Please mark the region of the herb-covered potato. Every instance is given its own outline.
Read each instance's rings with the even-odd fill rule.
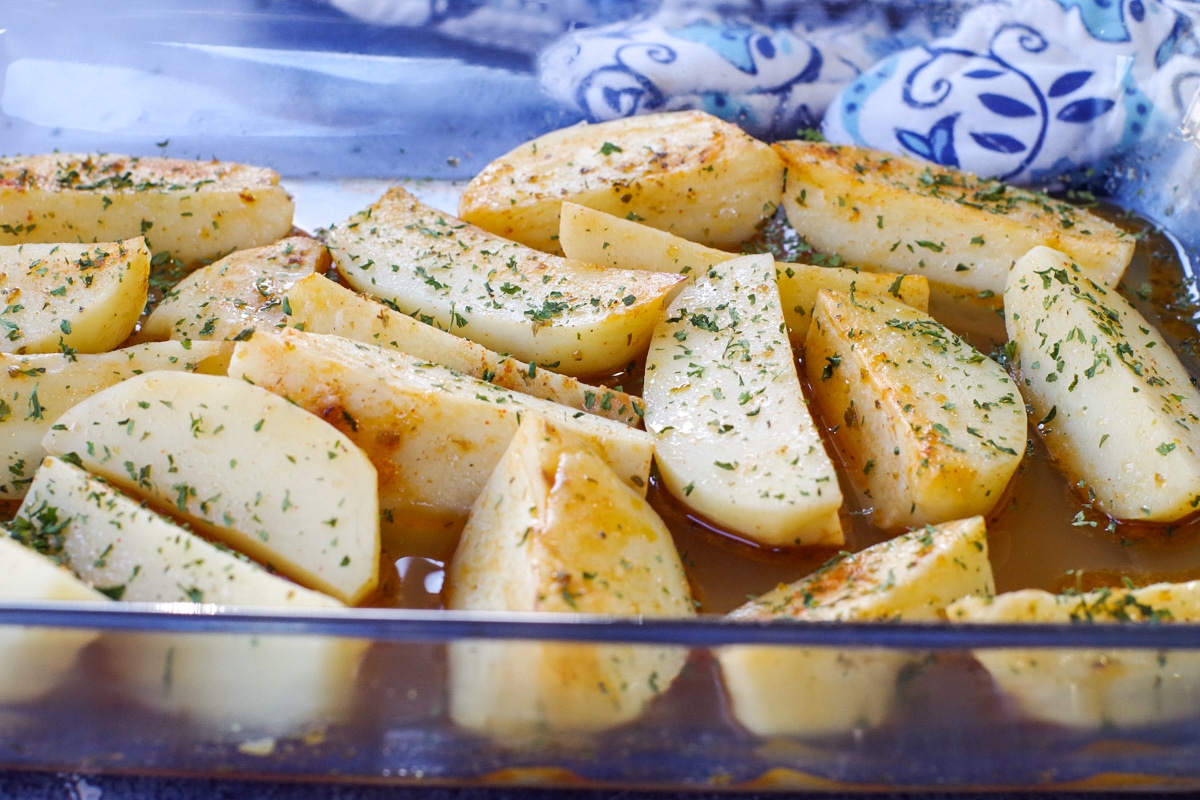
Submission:
[[[148,603],[198,603],[236,607],[339,609],[344,605],[329,596],[303,588],[226,549],[210,543],[64,460],[49,457],[42,465],[16,518],[16,529],[29,543],[67,566],[79,578],[114,599]],[[227,730],[235,724],[247,732],[298,735],[346,713],[365,642],[338,638],[243,635],[180,636],[115,633],[101,638],[102,657],[112,673],[130,685],[140,700],[157,708],[204,720]]]
[[[783,621],[929,621],[941,618],[943,610],[956,599],[971,595],[989,596],[995,591],[983,518],[975,517],[911,531],[853,554],[843,554],[802,580],[778,587],[754,599],[729,614],[727,619],[745,622]],[[749,730],[760,736],[784,735],[813,736],[843,733],[880,724],[888,717],[900,674],[928,655],[891,649],[862,648],[841,650],[830,648],[751,646],[723,646],[716,653],[734,717]]]
[[[0,707],[32,700],[54,690],[77,661],[79,652],[96,638],[98,632],[93,630],[60,630],[47,627],[2,626],[0,630]],[[82,582],[68,570],[4,533],[0,533],[0,601],[67,601],[108,602],[109,598]]]
[[[1200,656],[1189,650],[1100,648],[979,649],[974,654],[1000,688],[1013,700],[1023,715],[1035,720],[1078,728],[1109,730],[1151,724],[1159,725],[1200,713]],[[1200,623],[1200,581],[1056,593],[1027,588],[990,597],[964,597],[947,608],[949,620],[970,623],[1115,624]]]
[[[0,353],[100,353],[116,348],[131,335],[147,301],[151,256],[142,238],[95,244],[27,244],[0,247]]]
[[[699,110],[634,116],[595,124],[581,124],[553,131],[524,144],[491,162],[463,189],[458,215],[482,228],[546,252],[558,252],[559,210],[564,200],[640,221],[692,241],[736,251],[778,207],[782,187],[783,165],[772,149],[732,124]]]
[[[446,607],[455,610],[689,618],[695,614],[688,582],[669,530],[644,498],[620,479],[591,446],[573,433],[534,414],[527,414],[476,502],[446,574]],[[450,646],[449,702],[452,719],[467,728],[505,737],[523,733],[602,730],[636,718],[650,700],[669,687],[684,665],[686,648],[618,644],[597,645],[536,642],[457,642]]]
[[[671,233],[570,202],[563,202],[560,224],[560,245],[568,258],[616,268],[675,272],[687,275],[704,273],[715,265],[735,258],[736,254],[692,242]],[[792,345],[802,345],[810,323],[812,310],[819,288],[847,291],[854,290],[864,295],[887,294],[921,310],[927,310],[929,303],[929,282],[924,276],[865,272],[852,268],[785,262],[776,262],[776,277],[782,307]]]
[[[404,553],[428,546],[432,555],[445,558],[476,499],[515,433],[523,416],[536,412],[591,442],[627,485],[645,493],[653,452],[653,439],[645,432],[618,422],[503,388],[411,356],[335,336],[301,332],[290,328],[275,332],[260,332],[235,346],[228,374],[255,383],[338,427],[365,451],[377,468],[379,505],[384,527],[385,545],[401,537]],[[422,530],[429,540],[420,546],[412,537]]]
[[[284,323],[283,297],[294,284],[306,276],[327,271],[332,263],[324,244],[310,237],[290,237],[268,245],[237,251],[191,273],[165,292],[161,300],[141,326],[138,338],[142,340],[180,339],[199,339],[235,340],[248,335],[257,328],[283,327]]]
[[[655,461],[666,487],[684,506],[721,526],[767,546],[836,545],[844,541],[840,518],[842,495],[836,473],[805,400],[783,320],[772,256],[759,254],[726,261],[697,276],[677,297],[656,329],[647,357],[644,394],[646,428],[655,436]]]
[[[286,323],[305,332],[335,335],[405,353],[496,385],[637,426],[641,420],[641,400],[619,390],[589,385],[579,380],[490,350],[470,340],[453,335],[401,313],[386,305],[320,276],[312,276],[300,280],[286,292]]]
[[[359,448],[330,424],[263,389],[231,377],[160,371],[130,378],[83,400],[59,417],[42,442],[50,455],[72,454],[84,468],[170,512],[198,530],[242,552],[306,587],[325,592],[350,605],[363,599],[377,586],[380,555],[376,470]]]
[[[652,326],[683,277],[632,270],[612,270],[548,255],[490,233],[423,204],[401,188],[393,188],[374,205],[329,230],[327,239],[340,273],[349,286],[390,303],[400,311],[495,350],[573,376],[609,375],[624,368],[644,351]]]
[[[0,498],[21,498],[44,455],[42,439],[61,414],[85,398],[124,379],[146,372],[169,370],[224,374],[230,347],[216,342],[163,342],[131,346],[106,353],[72,355],[53,353],[23,356],[0,353]]]
[[[1116,519],[1169,523],[1194,513],[1200,505],[1200,394],[1187,371],[1154,327],[1114,288],[1093,279],[1065,253],[1038,246],[1016,263],[1004,294],[1006,325],[1013,350],[1013,368],[1040,432],[1057,465],[1082,486],[1095,506]]]
[[[1025,452],[1027,427],[1023,398],[1004,369],[930,316],[887,297],[869,297],[820,290],[807,340],[804,366],[814,398],[845,461],[848,476],[861,494],[873,525],[888,531],[989,513],[1001,499]]]
[[[1115,285],[1134,254],[1135,237],[1089,211],[1035,192],[930,163],[859,147],[787,140],[773,145],[788,168],[783,203],[790,224],[818,250],[839,254],[850,262],[885,271],[926,275],[931,281],[977,292],[1002,293],[1012,264],[1034,246],[1049,245],[1068,253],[1092,277]]]
[[[151,251],[193,265],[211,261],[232,251],[269,243],[289,234],[295,206],[273,170],[226,162],[100,154],[52,154],[0,158],[0,244],[115,241],[143,236]]]

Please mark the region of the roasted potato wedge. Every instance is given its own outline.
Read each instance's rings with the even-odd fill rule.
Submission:
[[[526,414],[538,413],[585,438],[603,455],[625,483],[645,493],[654,443],[647,432],[531,396],[509,391],[412,356],[333,336],[288,330],[258,334],[236,345],[228,373],[275,393],[337,426],[369,455],[379,474],[378,494],[386,544],[404,552],[429,547],[428,554],[445,559],[472,506]]]
[[[726,261],[697,276],[678,296],[655,331],[647,358],[644,392],[646,429],[656,437],[655,461],[667,490],[688,508],[727,529],[767,546],[836,545],[844,541],[839,512],[843,501],[838,478],[804,398],[793,355],[785,330],[772,256],[759,254]]]
[[[142,238],[127,241],[92,244],[30,244],[0,247],[0,353],[100,353],[116,348],[133,333],[147,300],[151,257]]]
[[[639,221],[690,240],[725,249],[737,249],[778,206],[782,188],[783,165],[768,145],[753,139],[736,126],[699,110],[634,116],[595,124],[582,124],[550,132],[519,147],[490,163],[465,187],[459,203],[459,216],[480,227],[548,253],[558,253],[559,207],[566,200]]]
[[[1114,730],[1150,724],[1159,725],[1200,713],[1200,655],[1188,650],[1087,648],[987,649],[974,652],[996,682],[1027,718],[1073,728]],[[965,597],[948,606],[950,620],[973,623],[1102,624],[1124,623],[1139,624],[1200,623],[1200,581],[1181,583],[1158,583],[1143,587],[1104,588],[1091,591],[1058,594],[1027,588],[990,597]]]
[[[816,403],[847,465],[848,475],[860,493],[874,525],[888,531],[988,514],[1000,501],[1025,452],[1027,425],[1021,394],[1002,367],[928,315],[887,297],[864,297],[821,290],[806,343],[804,367]]]
[[[39,537],[43,551],[64,563],[83,580],[112,597],[134,602],[161,603],[199,603],[238,607],[337,609],[344,606],[332,597],[300,587],[223,548],[217,547],[62,459],[49,458],[43,463],[17,518],[30,531],[50,532],[38,523],[52,508],[55,518],[53,533]],[[102,660],[144,703],[224,727],[236,725],[253,734],[299,735],[345,715],[353,690],[354,678],[367,642],[339,638],[232,635],[191,636],[114,633],[101,638]]]
[[[1038,247],[1017,262],[1004,295],[1006,323],[1013,349],[1013,368],[1043,439],[1062,470],[1081,484],[1095,506],[1116,519],[1168,522],[1190,515],[1200,507],[1200,395],[1189,374],[1155,328],[1112,286],[1095,281],[1068,256],[1050,248]]]
[[[783,203],[790,224],[818,250],[842,255],[848,261],[884,271],[925,275],[931,281],[976,292],[1002,293],[1012,264],[1034,246],[1047,245],[1067,252],[1093,278],[1115,285],[1132,259],[1135,237],[1089,211],[1038,193],[914,159],[858,147],[787,140],[773,145],[788,168]]]
[[[61,630],[48,627],[0,626],[0,707],[30,701],[46,695],[57,688],[77,661],[79,652],[97,638],[98,630]],[[0,535],[0,601],[77,601],[107,603],[110,598],[88,586],[68,570],[7,535]]]
[[[224,374],[230,349],[215,342],[165,342],[136,345],[107,353],[68,355],[59,353],[24,356],[0,354],[0,434],[0,468],[4,477],[0,484],[0,498],[21,498],[44,455],[42,439],[61,414],[87,397],[122,380],[147,372],[167,370]]]
[[[642,401],[622,391],[588,384],[571,377],[490,350],[467,339],[453,335],[400,313],[386,305],[319,276],[312,276],[299,281],[286,292],[286,323],[305,332],[336,335],[408,354],[499,386],[633,425],[641,425]]]
[[[560,243],[565,254],[570,258],[611,267],[691,274],[705,271],[736,256],[731,253],[691,242],[670,233],[569,202],[562,202]],[[930,285],[924,276],[863,272],[850,268],[824,267],[800,263],[776,262],[776,277],[782,307],[791,341],[796,346],[802,345],[807,332],[818,290],[824,288],[845,291],[855,290],[865,295],[888,294],[921,310],[928,310]]]
[[[327,239],[341,275],[350,286],[394,305],[400,311],[495,350],[573,376],[606,376],[621,370],[644,353],[652,327],[683,277],[639,271],[610,270],[545,254],[494,235],[421,203],[401,188],[393,188],[377,203],[330,230]]]
[[[669,530],[642,495],[625,484],[586,441],[534,414],[526,414],[478,499],[447,571],[446,604],[452,610],[530,612],[688,618],[695,614],[688,583]],[[687,648],[549,643],[457,642],[450,646],[450,713],[458,725],[505,737],[529,732],[602,730],[636,718],[654,696],[669,687],[684,665]]]
[[[42,441],[51,455],[73,453],[83,467],[131,493],[150,500],[193,526],[307,587],[326,593],[352,605],[375,589],[378,579],[380,552],[376,471],[361,450],[332,426],[270,392],[234,378],[178,372],[156,372],[133,377],[88,397],[61,415]]]
[[[198,340],[236,340],[261,327],[282,327],[285,323],[283,297],[294,284],[308,275],[325,273],[331,267],[331,259],[325,246],[317,240],[306,237],[290,237],[268,245],[237,251],[191,273],[169,289],[142,325],[138,336],[139,340],[183,339]]]
[[[54,153],[41,155],[0,158],[0,244],[115,241],[143,236],[151,251],[193,265],[211,261],[234,250],[267,244],[290,233],[295,204],[279,184],[279,175],[268,169],[226,162],[115,155]]]
[[[976,517],[912,531],[852,555],[844,554],[806,578],[769,591],[727,615],[730,620],[753,622],[785,619],[798,621],[926,621],[938,619],[948,604],[966,595],[991,596],[994,588],[983,518]],[[730,646],[717,649],[717,658],[736,720],[758,736],[815,736],[845,733],[882,724],[889,716],[901,670],[918,665],[927,655],[891,649]]]

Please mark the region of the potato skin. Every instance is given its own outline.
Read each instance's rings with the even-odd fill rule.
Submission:
[[[556,253],[561,203],[566,200],[647,224],[703,244],[735,251],[780,204],[784,166],[769,146],[752,138],[736,126],[697,110],[635,116],[596,124],[582,124],[554,131],[523,145],[492,162],[467,185],[460,201],[459,216],[481,227],[546,252]]]
[[[820,290],[806,344],[805,369],[814,398],[847,461],[848,476],[871,511],[871,524],[888,531],[991,513],[1002,497],[1024,454],[1027,428],[1024,406],[1017,388],[1004,370],[930,316],[887,297],[869,297]]]
[[[294,204],[273,170],[229,162],[102,154],[57,153],[0,158],[0,244],[112,241],[144,236],[153,253],[165,253],[187,265],[198,265],[239,249],[267,244],[287,235],[292,227]]]
[[[1089,211],[1033,192],[945,167],[866,148],[788,140],[772,145],[787,167],[783,204],[790,224],[818,250],[838,254],[850,262],[876,270],[921,274],[940,284],[1000,295],[1012,264],[1033,246],[1049,245],[1069,253],[1096,278],[1115,284],[1133,257],[1135,237]]]
[[[377,298],[414,317],[494,350],[576,377],[607,376],[622,370],[644,351],[656,319],[683,280],[681,276],[631,270],[614,270],[550,255],[499,236],[433,208],[399,187],[392,187],[380,200],[328,231],[327,240],[341,276],[350,287]]]

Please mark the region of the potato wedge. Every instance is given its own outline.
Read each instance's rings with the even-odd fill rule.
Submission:
[[[400,188],[390,189],[378,203],[330,230],[327,239],[341,275],[350,286],[394,305],[398,310],[492,349],[573,376],[609,375],[623,369],[643,353],[653,325],[683,277],[638,271],[615,271],[547,255],[479,229],[425,205]]]
[[[65,564],[83,580],[117,599],[150,603],[198,603],[238,607],[337,609],[344,606],[332,597],[300,587],[227,550],[214,545],[161,516],[88,473],[58,458],[46,458],[16,519],[32,531],[40,528],[42,551]],[[353,693],[354,677],[367,643],[351,639],[217,634],[208,636],[139,635],[120,632],[105,635],[100,641],[103,661],[143,703],[228,729],[233,723],[257,734],[301,734],[345,715]],[[51,536],[38,521],[52,509],[55,517]]]
[[[475,225],[540,250],[555,254],[561,201],[568,200],[616,215],[636,219],[689,240],[727,249],[737,249],[779,205],[784,166],[768,145],[753,139],[736,126],[699,110],[634,116],[596,124],[582,124],[547,133],[494,160],[467,184],[460,198],[459,216]]]
[[[584,383],[576,379],[490,350],[469,340],[453,335],[400,313],[386,305],[319,276],[312,276],[299,281],[286,292],[287,323],[298,329],[313,333],[336,335],[408,354],[499,386],[636,426],[641,424],[642,401],[622,391]]]
[[[1027,426],[1022,398],[1004,369],[928,315],[889,298],[820,291],[807,341],[804,367],[816,403],[826,423],[833,427],[833,437],[875,526],[890,531],[989,513],[998,503],[1025,453]]]
[[[143,323],[138,338],[147,341],[167,339],[200,339],[234,340],[259,327],[283,327],[284,321],[283,297],[296,282],[309,275],[326,272],[332,263],[326,247],[314,238],[290,237],[268,245],[237,251],[191,273],[166,292],[158,305]]]
[[[647,358],[644,393],[646,429],[656,437],[655,459],[666,489],[685,506],[720,526],[770,547],[843,543],[839,509],[843,503],[838,478],[804,398],[780,308],[774,261],[768,254],[729,260],[698,276],[674,300],[665,319],[656,327]]]
[[[190,265],[211,261],[234,250],[266,244],[286,236],[292,228],[294,203],[279,183],[279,175],[268,169],[225,162],[99,154],[51,154],[0,158],[0,244],[113,241],[143,236],[153,254],[163,253]]]
[[[644,431],[480,381],[408,355],[337,337],[287,330],[259,333],[235,346],[229,374],[250,381],[323,418],[343,431],[366,452],[378,470],[379,501],[386,546],[393,555],[426,555],[413,550],[428,547],[430,556],[447,557],[473,503],[509,444],[523,416],[538,413],[591,442],[626,483],[641,492],[646,491],[654,440]],[[419,545],[416,538],[420,530],[428,539]]]
[[[327,595],[306,588],[271,573],[259,565],[227,549],[216,546],[63,459],[48,456],[38,468],[28,494],[17,514],[17,530],[48,530],[40,521],[51,508],[54,512],[53,535],[36,537],[31,542],[39,551],[67,567],[82,580],[111,597],[134,602],[171,603],[201,603],[228,606],[254,606],[332,608],[344,607],[342,603]]]
[[[141,497],[145,497],[202,532],[225,543],[307,587],[325,592],[348,604],[360,601],[377,586],[380,552],[375,470],[361,450],[332,426],[271,393],[233,378],[178,372],[154,372],[130,378],[85,399],[60,417],[42,441],[50,455],[75,454],[84,468]]]
[[[1031,719],[1074,728],[1112,730],[1174,721],[1200,714],[1200,656],[1193,651],[1138,649],[1039,648],[1025,649],[979,649],[974,654],[1023,715]],[[1058,595],[1031,588],[989,597],[964,597],[946,610],[951,621],[976,623],[1143,624],[1200,623],[1200,581],[1159,583],[1139,588],[1114,588]]]
[[[783,203],[789,221],[816,249],[841,255],[849,261],[884,271],[923,274],[932,282],[1000,295],[1012,264],[1033,246],[1046,245],[1066,251],[1095,279],[1116,284],[1132,259],[1135,237],[1091,212],[1037,193],[922,161],[853,146],[787,140],[773,145],[788,168]]]
[[[687,618],[695,615],[687,579],[668,528],[640,493],[628,487],[584,440],[534,414],[527,414],[475,504],[447,572],[445,595],[449,610],[529,612]],[[457,724],[504,738],[523,733],[602,730],[636,718],[650,700],[670,686],[686,660],[687,648],[606,645],[467,641],[450,645],[450,714]]]
[[[822,621],[936,620],[950,603],[966,595],[991,596],[995,586],[988,557],[985,522],[980,516],[908,532],[852,555],[844,554],[806,578],[768,592],[728,614],[728,619],[753,623],[773,620]],[[813,736],[839,734],[882,724],[889,716],[901,671],[920,664],[929,654],[866,648],[851,650],[804,647],[725,646],[716,653],[735,719],[757,736]]]
[[[140,237],[129,241],[94,244],[31,244],[0,247],[0,353],[98,353],[117,348],[133,331],[146,304],[151,255]]]
[[[1154,327],[1112,287],[1095,281],[1065,254],[1039,246],[1017,262],[1004,295],[1006,326],[1014,347],[1013,368],[1047,448],[1074,483],[1080,480],[1094,505],[1116,519],[1168,522],[1190,515],[1200,507],[1200,396],[1188,373]]]
[[[703,271],[737,256],[732,253],[698,244],[644,224],[564,201],[560,223],[560,245],[568,258],[610,267],[690,274]],[[929,305],[929,285],[925,276],[863,272],[853,269],[787,262],[776,262],[776,275],[782,307],[791,342],[797,347],[804,343],[818,289],[825,288],[843,291],[855,290],[866,295],[891,295],[920,310],[927,310]]]
[[[0,466],[0,498],[10,499],[22,497],[45,453],[40,442],[62,413],[85,398],[124,379],[146,372],[170,370],[224,374],[230,348],[215,342],[196,342],[186,346],[178,341],[137,345],[106,353],[69,356],[61,353],[20,356],[0,353]]]
[[[54,690],[62,681],[77,661],[80,651],[96,639],[98,632],[91,630],[60,630],[47,627],[0,626],[0,707],[36,699]],[[79,580],[68,570],[7,535],[0,535],[0,601],[70,601],[109,602],[109,598]]]

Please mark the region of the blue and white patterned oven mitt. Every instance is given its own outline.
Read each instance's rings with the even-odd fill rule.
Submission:
[[[901,152],[1016,183],[1048,183],[1059,176],[1098,166],[1113,154],[1129,150],[1164,116],[1178,119],[1184,103],[1177,77],[1192,69],[1189,16],[1155,0],[1014,0],[987,4],[966,13],[954,34],[902,51],[874,65],[847,86],[828,109],[822,129],[830,140]]]
[[[1176,133],[1200,83],[1200,51],[1192,31],[1200,0],[943,0],[933,7],[910,0],[565,0],[555,3],[526,0],[330,0],[345,12],[377,23],[429,29],[435,35],[537,56],[538,80],[547,95],[592,122],[649,112],[699,108],[740,124],[751,133],[767,140],[794,137],[802,129],[819,125],[829,140],[904,153],[1016,183],[1053,184],[1059,177],[1105,166],[1106,160],[1169,130]]]
[[[731,15],[686,4],[673,4],[652,15],[575,32],[560,39],[543,52],[539,65],[540,84],[548,95],[596,122],[642,113],[698,108],[739,124],[754,135],[769,139],[793,137],[799,129],[815,126],[840,90],[876,61],[882,52],[896,49],[900,41],[871,6],[851,16],[853,21],[800,17],[778,11]]]

